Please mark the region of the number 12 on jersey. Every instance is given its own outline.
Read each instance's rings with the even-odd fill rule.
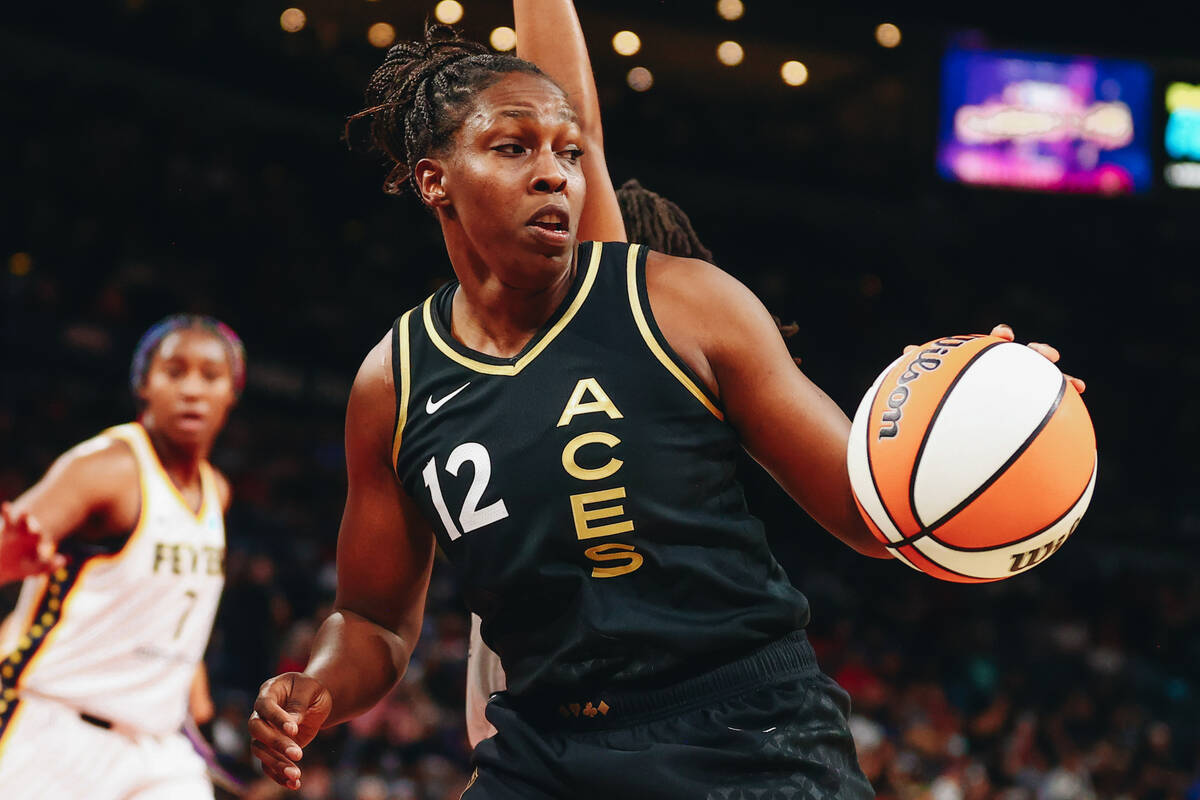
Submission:
[[[459,530],[446,504],[439,480],[436,457],[431,457],[421,472],[425,485],[430,491],[432,501],[450,539],[457,540],[461,535],[509,517],[503,499],[498,500],[482,508],[478,507],[491,477],[490,455],[484,445],[474,442],[467,442],[456,447],[451,453],[445,465],[445,470],[456,478],[463,464],[469,461],[473,464],[474,476],[458,515]]]

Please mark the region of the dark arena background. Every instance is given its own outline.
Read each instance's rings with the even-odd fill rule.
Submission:
[[[1099,480],[1090,510],[1075,535],[1045,565],[998,584],[960,587],[856,555],[822,531],[747,457],[744,474],[752,509],[766,520],[775,553],[814,606],[810,633],[825,668],[852,694],[859,759],[882,799],[1048,800],[1200,798],[1200,257],[1200,28],[1185,7],[963,4],[941,12],[881,3],[799,4],[777,0],[577,0],[598,83],[613,181],[633,178],[682,205],[721,266],[748,284],[774,313],[800,326],[790,345],[807,373],[847,411],[904,344],[1011,323],[1020,339],[1055,343],[1065,371],[1084,378],[1100,450]],[[344,493],[342,426],[347,391],[360,360],[396,317],[451,276],[438,228],[411,197],[381,194],[382,168],[339,141],[345,116],[359,109],[362,88],[392,39],[416,37],[435,0],[317,0],[180,3],[164,0],[10,3],[0,15],[3,370],[0,374],[0,498],[16,497],[67,447],[134,413],[126,388],[128,358],[140,332],[177,310],[216,314],[241,333],[249,354],[248,387],[213,455],[234,482],[225,596],[207,659],[219,716],[206,730],[225,765],[257,799],[284,795],[254,770],[244,723],[259,683],[282,670],[299,669],[334,593],[334,546]],[[470,771],[462,711],[467,622],[450,568],[437,565],[419,649],[404,682],[370,714],[323,735],[307,753],[302,798],[358,800],[457,799]],[[1044,93],[1034,104],[1055,120],[1072,95],[1058,79],[1082,63],[1097,72],[1097,100],[1121,100],[1121,114],[1075,128],[1054,147],[1011,147],[995,127],[979,132],[963,121],[1000,53],[1026,65]],[[462,0],[461,30],[484,42],[513,18],[503,0]],[[617,54],[613,36],[628,29],[641,39],[635,55]]]

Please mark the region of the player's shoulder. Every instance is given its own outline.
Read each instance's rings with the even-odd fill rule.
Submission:
[[[382,337],[368,352],[362,361],[355,377],[352,389],[352,396],[356,393],[370,396],[381,395],[390,396],[393,391],[393,379],[392,358],[394,334],[394,325]]]
[[[107,478],[109,482],[119,483],[130,478],[136,479],[138,472],[137,458],[132,445],[119,433],[120,428],[113,428],[100,433],[72,447],[59,457],[58,464],[79,476],[88,476],[96,478]]]
[[[363,358],[353,382],[347,406],[347,444],[390,452],[391,437],[397,410],[397,401],[392,367],[393,329],[389,329]]]
[[[132,445],[119,434],[118,429],[109,429],[74,446],[59,456],[44,479],[48,484],[67,486],[78,496],[89,498],[88,502],[95,507],[120,505],[127,501],[132,502],[139,490],[139,466]]]
[[[702,315],[715,314],[720,317],[730,310],[730,306],[754,300],[753,293],[738,279],[714,264],[700,259],[669,255],[655,251],[648,251],[645,264],[645,281],[652,306],[658,307],[664,305],[681,306],[689,312]]]

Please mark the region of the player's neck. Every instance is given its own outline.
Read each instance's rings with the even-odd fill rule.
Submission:
[[[545,287],[531,288],[513,285],[487,266],[471,264],[461,266],[456,262],[454,267],[460,283],[453,299],[451,317],[451,333],[459,342],[476,351],[504,358],[515,356],[547,322],[568,295],[574,282],[577,266],[573,256],[562,268],[551,272]]]
[[[168,475],[177,486],[181,487],[198,485],[200,481],[200,465],[207,457],[210,447],[205,445],[182,445],[173,441],[152,426],[144,426],[159,461]]]

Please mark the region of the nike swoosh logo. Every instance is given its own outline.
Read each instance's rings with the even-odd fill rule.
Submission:
[[[470,381],[434,403],[432,395],[427,399],[426,408],[427,415],[432,415],[450,400],[463,391],[470,385]]]

